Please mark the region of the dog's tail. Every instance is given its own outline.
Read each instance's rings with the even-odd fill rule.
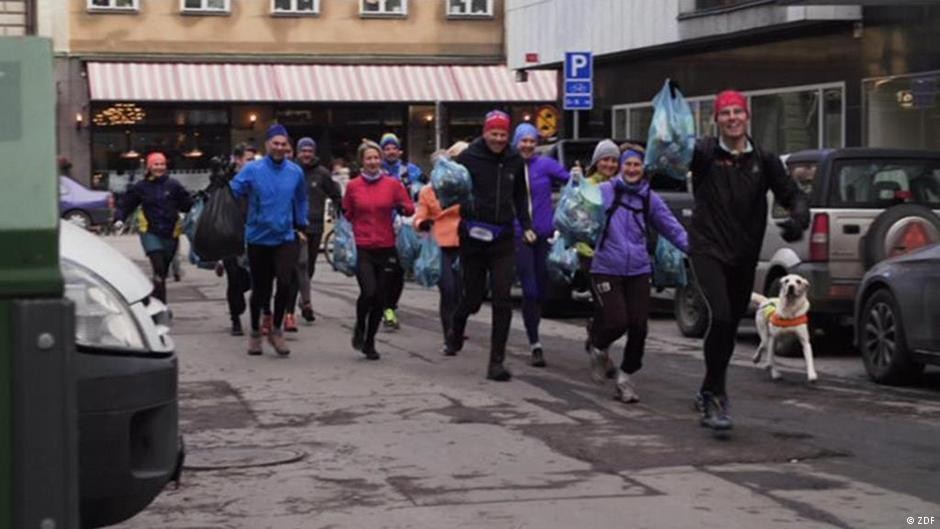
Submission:
[[[768,298],[756,292],[752,292],[751,297],[751,304],[752,308],[756,308],[768,301]]]

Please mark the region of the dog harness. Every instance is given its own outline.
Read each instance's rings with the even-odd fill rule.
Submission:
[[[785,328],[796,327],[802,325],[807,325],[809,321],[808,315],[804,314],[795,318],[786,319],[779,316],[776,311],[777,307],[775,302],[770,302],[763,308],[764,315],[773,326],[780,328]]]

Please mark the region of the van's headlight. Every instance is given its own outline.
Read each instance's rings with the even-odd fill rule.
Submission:
[[[139,352],[146,352],[144,338],[125,301],[113,288],[94,272],[85,267],[67,259],[61,259],[61,269],[65,284],[65,296],[75,303],[76,319],[76,345],[98,348],[128,350]]]

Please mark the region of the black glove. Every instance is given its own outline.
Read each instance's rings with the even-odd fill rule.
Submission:
[[[433,226],[434,222],[434,220],[432,219],[428,219],[423,221],[418,224],[418,231],[430,231]]]
[[[781,230],[781,236],[786,242],[791,243],[799,241],[803,238],[804,226],[795,219],[791,218],[778,224]]]

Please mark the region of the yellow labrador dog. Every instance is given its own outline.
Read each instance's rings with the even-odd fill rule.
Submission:
[[[792,334],[798,337],[806,364],[807,378],[811,383],[817,379],[808,324],[808,313],[810,306],[807,295],[810,283],[800,275],[790,274],[781,279],[780,298],[769,298],[752,292],[752,302],[757,304],[755,322],[760,338],[760,343],[752,360],[756,364],[760,362],[763,353],[767,353],[767,363],[772,379],[776,380],[782,377],[775,364],[775,344],[777,337],[786,334]]]

